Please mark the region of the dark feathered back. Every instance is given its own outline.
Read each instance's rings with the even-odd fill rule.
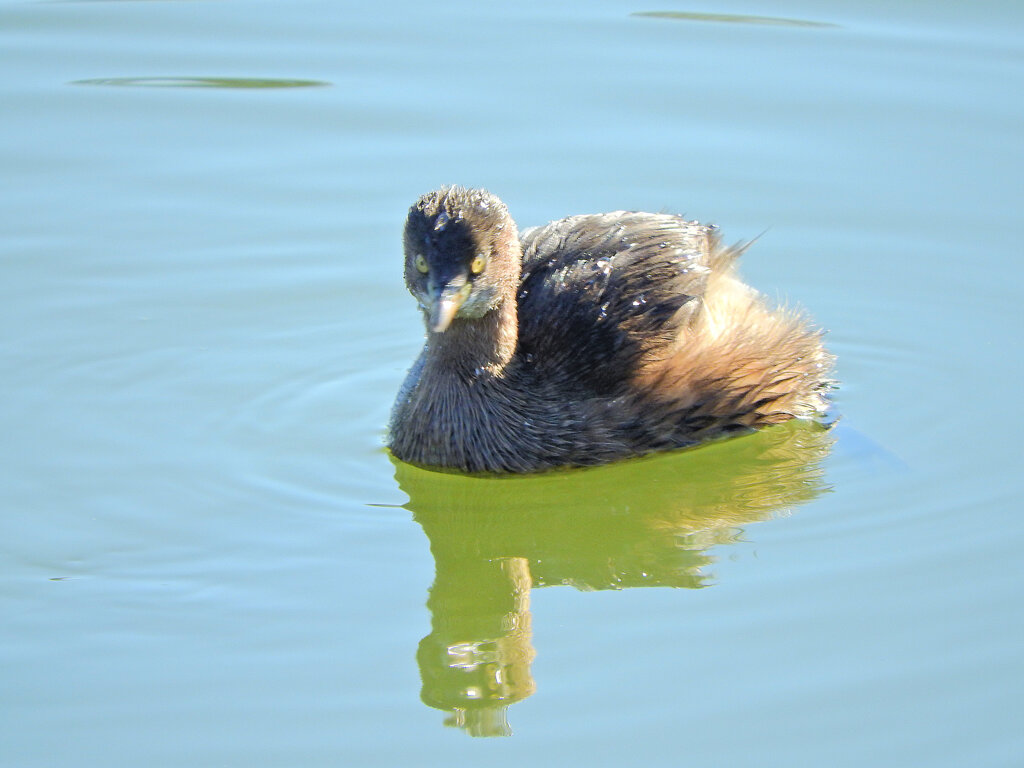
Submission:
[[[673,216],[616,212],[567,218],[522,233],[523,271],[518,297],[520,351],[545,368],[579,372],[579,378],[596,394],[611,394],[629,382],[641,360],[671,343],[699,309],[709,270],[708,263],[712,242],[711,228]]]

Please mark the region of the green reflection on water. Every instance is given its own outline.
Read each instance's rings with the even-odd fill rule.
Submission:
[[[221,88],[244,89],[267,89],[317,87],[329,85],[326,81],[292,79],[206,77],[121,77],[117,78],[100,78],[79,80],[71,82],[72,85],[90,85],[128,87],[174,88]]]
[[[431,633],[421,641],[417,655],[422,681],[421,697],[427,705],[450,713],[446,722],[476,736],[510,735],[506,707],[533,693],[530,594],[531,588],[567,584],[583,591],[658,586],[696,588],[707,586],[704,568],[714,560],[708,549],[737,540],[739,526],[775,517],[825,491],[821,463],[834,441],[827,429],[812,423],[792,422],[751,435],[673,454],[665,454],[599,468],[519,477],[485,478],[433,472],[395,461],[396,479],[410,499],[406,505],[429,538],[436,570],[427,604],[431,614]]]
[[[667,11],[649,11],[647,12],[634,12],[629,15],[637,17],[712,22],[812,28],[837,28],[837,24],[798,19],[749,15]]]

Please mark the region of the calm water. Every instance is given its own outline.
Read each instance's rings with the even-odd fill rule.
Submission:
[[[347,3],[197,0],[193,2],[0,2],[0,430],[0,579],[0,762],[4,766],[242,766],[616,764],[746,766],[1011,766],[1024,764],[1021,464],[1021,361],[1024,8],[1020,3],[663,2]],[[421,192],[447,182],[489,186],[526,226],[574,213],[624,208],[677,211],[720,224],[729,241],[761,237],[744,259],[752,284],[807,308],[826,329],[839,360],[841,424],[831,432],[795,425],[693,451],[588,471],[506,480],[467,479],[396,466],[380,446],[391,399],[423,339],[419,316],[401,281],[399,234],[406,208]]]

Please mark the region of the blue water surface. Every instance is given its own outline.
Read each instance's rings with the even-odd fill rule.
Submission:
[[[1024,7],[1015,2],[640,2],[415,3],[395,0],[360,5],[312,0],[0,1],[0,499],[0,765],[16,767],[457,765],[1014,766],[1024,761],[1020,692],[1024,682],[1024,516],[1020,515],[1021,354]],[[577,213],[619,209],[668,210],[719,224],[728,242],[759,238],[743,258],[744,277],[771,297],[805,308],[825,330],[838,362],[840,424],[830,433],[795,427],[640,462],[544,478],[474,481],[395,465],[382,446],[391,400],[422,341],[422,322],[402,282],[400,231],[407,207],[419,194],[446,183],[486,186],[503,198],[522,227]]]

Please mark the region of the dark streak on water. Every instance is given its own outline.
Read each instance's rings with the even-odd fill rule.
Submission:
[[[331,85],[325,81],[296,79],[251,78],[225,77],[132,77],[96,78],[71,81],[72,85],[164,88],[222,88],[245,89],[268,89],[318,87]]]
[[[808,28],[839,28],[837,24],[809,20],[751,15],[669,11],[647,11],[645,12],[636,12],[629,14],[634,17],[722,23]]]

